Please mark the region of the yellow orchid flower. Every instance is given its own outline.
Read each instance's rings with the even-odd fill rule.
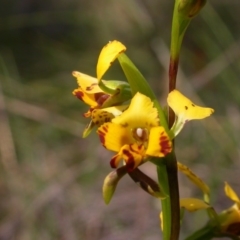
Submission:
[[[237,194],[236,193],[226,181],[225,184],[225,192],[226,196],[232,200],[234,202],[236,202],[230,208],[222,212],[219,216],[221,228],[221,232],[228,234],[230,234],[236,236],[240,236],[240,200]]]
[[[119,116],[114,118],[111,122],[105,123],[99,127],[97,133],[99,134],[100,140],[104,147],[117,153],[111,160],[110,164],[113,168],[117,167],[121,159],[123,159],[129,171],[134,169],[147,159],[148,156],[163,157],[172,151],[172,143],[167,134],[162,126],[159,126],[159,122],[157,109],[153,106],[153,102],[146,96],[138,92],[132,99],[128,109]]]
[[[121,103],[129,99],[130,99],[131,95],[129,91],[129,87],[126,82],[118,81],[105,81],[101,79],[112,63],[118,56],[120,54],[126,50],[126,47],[121,43],[117,41],[113,41],[104,46],[100,53],[97,64],[97,78],[92,77],[83,73],[77,71],[73,71],[73,77],[77,78],[78,88],[73,91],[73,94],[92,108],[101,108],[102,106],[107,107],[115,105],[120,102]],[[119,98],[120,90],[124,90],[125,95]],[[111,95],[115,95],[114,96],[115,101],[109,103],[109,99],[114,97]],[[88,117],[89,113],[85,116]]]
[[[121,81],[106,81],[101,79],[112,63],[118,56],[120,54],[126,50],[126,47],[118,41],[112,41],[107,44],[102,50],[99,56],[97,64],[97,78],[92,77],[88,75],[77,71],[73,71],[73,75],[77,80],[78,88],[73,91],[73,95],[74,95],[86,104],[90,106],[89,110],[85,113],[84,112],[84,117],[91,117],[92,119],[88,125],[84,130],[83,137],[86,137],[90,132],[92,128],[96,125],[98,126],[105,121],[109,121],[115,116],[119,115],[119,110],[123,110],[127,107],[120,105],[124,102],[128,101],[132,96],[131,90],[128,83]],[[99,109],[104,109],[104,111],[99,111]],[[111,108],[112,105],[115,108]]]
[[[206,108],[198,106],[191,102],[191,100],[190,100],[177,90],[176,89],[171,92],[168,95],[167,101],[169,106],[170,106],[175,113],[176,117],[175,123],[172,127],[171,131],[174,133],[174,137],[180,132],[186,122],[191,121],[189,120],[201,119],[205,118],[211,115],[214,111],[212,108]]]

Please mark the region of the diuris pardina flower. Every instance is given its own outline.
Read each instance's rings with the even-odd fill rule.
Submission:
[[[86,128],[83,135],[85,137],[89,134],[91,130],[95,125],[99,126],[105,122],[109,121],[116,116],[117,116],[128,106],[121,104],[132,98],[131,90],[127,82],[111,80],[109,81],[102,80],[102,77],[111,65],[106,65],[106,61],[114,61],[117,56],[122,52],[126,50],[125,46],[118,41],[111,42],[103,48],[99,56],[97,66],[97,78],[92,77],[88,75],[76,71],[72,72],[73,76],[77,78],[78,88],[73,91],[73,95],[74,95],[86,104],[90,106],[90,108],[85,114],[84,112],[84,117],[91,117],[91,121]]]
[[[118,167],[119,161],[123,159],[129,171],[134,169],[147,159],[148,156],[163,157],[167,155],[172,149],[172,143],[164,128],[160,126],[157,109],[153,106],[153,102],[148,97],[138,92],[132,99],[128,109],[119,116],[113,119],[110,123],[105,123],[99,127],[97,132],[104,147],[117,153],[111,160],[110,164],[114,168]]]

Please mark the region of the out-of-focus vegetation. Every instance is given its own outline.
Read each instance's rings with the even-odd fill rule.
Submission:
[[[32,0],[14,1],[1,1],[0,16],[0,239],[13,240],[51,239],[73,240],[77,239],[92,240],[120,240],[125,239],[152,240],[159,239],[159,229],[158,214],[160,203],[146,194],[126,176],[120,183],[113,199],[109,206],[105,206],[101,197],[101,188],[104,177],[110,172],[109,160],[111,155],[105,151],[94,134],[83,140],[81,135],[87,120],[82,117],[82,113],[86,110],[85,106],[70,93],[77,85],[70,73],[75,69],[94,76],[97,57],[102,47],[110,40],[116,39],[123,42],[128,48],[127,53],[148,80],[164,105],[167,92],[167,72],[169,57],[170,29],[172,15],[173,1],[162,0],[106,1],[83,0],[37,1]],[[211,202],[219,211],[231,204],[223,194],[223,181],[228,181],[239,194],[240,192],[239,178],[240,162],[239,154],[240,132],[240,22],[239,14],[240,2],[235,0],[211,0],[198,17],[192,21],[183,43],[177,87],[195,102],[215,109],[214,115],[207,120],[189,123],[177,138],[176,143],[178,160],[192,168],[212,189]],[[206,213],[186,214],[183,225],[181,238],[202,226],[207,219]],[[201,197],[201,192],[179,173],[181,197]],[[120,68],[115,64],[107,76],[110,80],[112,76],[123,78]],[[154,168],[148,163],[141,168],[150,176],[155,177]]]

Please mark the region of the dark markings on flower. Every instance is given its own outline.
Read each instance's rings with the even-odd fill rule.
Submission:
[[[188,107],[186,106],[185,105],[185,109],[188,110]]]
[[[240,235],[240,222],[235,222],[237,223],[231,223],[233,224],[229,225],[226,231],[227,233],[232,234],[238,236]]]
[[[102,93],[97,93],[95,94],[94,95],[96,100],[99,106],[102,106],[105,101],[110,97],[110,95]]]
[[[137,151],[135,151],[132,147],[132,145],[129,145],[130,150],[133,152],[137,153]],[[124,152],[124,151],[123,150],[123,152]],[[131,156],[132,156],[132,155],[131,154]]]
[[[196,106],[192,103],[191,105],[194,107]]]
[[[98,130],[99,137],[100,141],[104,146],[105,144],[105,133],[100,130]]]
[[[129,124],[128,123],[124,123],[120,125],[123,127],[128,127]]]
[[[98,85],[98,83],[94,83],[90,85],[91,86],[86,87],[86,91],[91,91],[94,87],[94,86]]]
[[[110,162],[110,166],[113,168],[116,168],[117,167],[116,164],[116,160],[118,156],[117,155],[113,157]]]
[[[159,143],[161,152],[165,155],[166,155],[171,152],[171,147],[170,142],[167,136],[164,135],[164,132],[162,132],[159,141],[160,139]]]
[[[76,97],[82,101],[83,101],[83,99],[84,93],[82,91],[78,91],[78,90],[74,92],[74,94]]]
[[[120,95],[121,89],[117,88],[116,88],[115,91],[114,96],[118,95],[119,93]]]
[[[99,125],[99,121],[97,121],[93,123],[97,124],[95,125]]]
[[[98,130],[98,134],[99,134],[100,141],[105,148],[105,138],[106,134],[108,131],[108,127],[107,126],[103,126],[102,129],[103,130]]]
[[[135,163],[134,161],[134,157],[128,150],[124,149],[123,152],[123,153],[126,157],[123,158],[127,161],[126,162],[127,170],[131,172],[134,168]],[[131,147],[130,145],[130,149],[133,150]]]
[[[146,127],[148,127],[150,129],[151,128],[155,126],[151,123],[147,122],[145,122]]]
[[[108,126],[103,126],[103,129],[107,134],[108,130]]]

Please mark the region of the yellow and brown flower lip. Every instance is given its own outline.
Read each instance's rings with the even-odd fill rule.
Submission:
[[[102,145],[107,149],[118,153],[111,158],[110,165],[114,168],[116,168],[122,159],[126,165],[129,171],[131,171],[146,160],[149,156],[162,157],[171,152],[172,148],[172,143],[163,127],[159,126],[159,122],[157,109],[153,106],[153,102],[146,96],[138,92],[133,98],[127,110],[125,111],[119,116],[113,119],[112,122],[105,123],[99,127],[97,132]]]

